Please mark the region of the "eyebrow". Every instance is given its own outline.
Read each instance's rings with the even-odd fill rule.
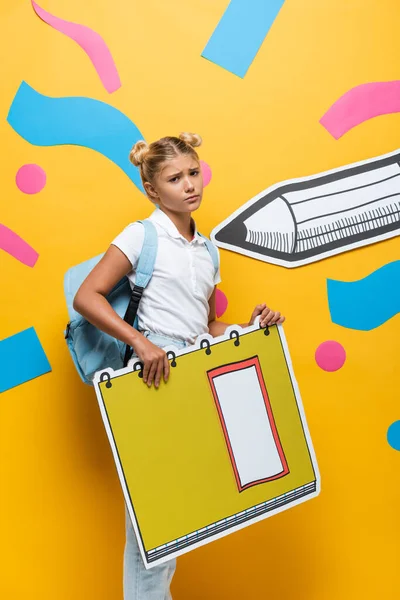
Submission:
[[[166,176],[169,178],[171,178],[182,175],[183,172],[181,171],[179,172],[174,173]],[[198,170],[201,168],[199,166],[195,166],[190,168],[189,167],[189,171]]]

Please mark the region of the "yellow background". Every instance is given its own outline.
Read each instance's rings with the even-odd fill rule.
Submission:
[[[202,349],[178,357],[169,382],[158,389],[143,390],[143,381],[136,372],[114,378],[110,389],[103,383],[99,385],[105,406],[146,551],[153,549],[230,516],[316,481],[299,413],[278,332],[275,326],[267,338],[262,330],[242,335],[238,347],[230,340],[213,345],[209,356]],[[239,493],[214,399],[207,376],[209,370],[256,356],[258,356],[276,428],[289,470],[287,475],[270,482],[253,486]]]
[[[149,140],[186,130],[198,132],[205,138],[200,156],[213,168],[213,180],[205,190],[203,206],[195,217],[203,234],[268,185],[290,178],[308,175],[398,149],[400,114],[383,116],[360,125],[336,142],[317,121],[342,93],[360,83],[400,78],[400,14],[398,0],[287,0],[243,81],[199,56],[229,1],[225,0],[115,1],[42,0],[42,6],[59,17],[86,24],[101,33],[111,49],[124,85],[112,96],[106,92],[88,58],[75,43],[38,20],[28,0],[0,0],[1,220],[41,252],[38,263],[32,270],[1,251],[0,334],[2,338],[34,325],[54,372],[0,395],[0,508],[1,558],[0,596],[12,600],[28,597],[43,600],[114,600],[122,597],[122,556],[124,540],[124,507],[114,464],[93,391],[83,386],[75,373],[62,336],[67,317],[62,285],[67,268],[101,252],[128,222],[149,215],[149,203],[115,164],[87,149],[74,147],[38,148],[21,139],[6,122],[7,111],[22,79],[41,93],[52,96],[82,95],[108,102],[127,114]],[[255,304],[264,300],[287,315],[286,333],[320,469],[323,491],[316,499],[181,557],[173,586],[174,600],[230,599],[313,600],[398,599],[400,456],[386,441],[387,426],[400,418],[397,366],[400,347],[400,321],[398,316],[369,333],[347,330],[331,324],[326,297],[326,278],[357,280],[400,255],[400,240],[393,239],[292,271],[222,250],[222,289],[230,300],[224,320],[239,323],[248,318]],[[348,353],[345,366],[335,374],[321,371],[314,362],[315,347],[329,338],[341,342]],[[23,163],[41,164],[48,176],[43,192],[27,197],[15,187],[15,173]],[[371,314],[381,309],[371,304]]]

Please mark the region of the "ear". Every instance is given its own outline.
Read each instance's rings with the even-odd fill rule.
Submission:
[[[158,195],[155,189],[151,183],[147,182],[145,182],[144,185],[145,190],[148,195],[150,198],[155,200],[158,199]]]

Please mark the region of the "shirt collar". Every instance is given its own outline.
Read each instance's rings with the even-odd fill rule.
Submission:
[[[163,228],[168,234],[170,236],[174,238],[180,238],[185,239],[179,232],[177,228],[170,218],[160,209],[157,207],[151,216],[151,220],[155,222]],[[198,233],[196,223],[192,217],[192,221],[194,226],[194,239],[203,244],[205,243],[204,240]]]

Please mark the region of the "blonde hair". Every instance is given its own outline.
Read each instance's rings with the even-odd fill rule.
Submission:
[[[187,155],[191,155],[199,161],[199,158],[195,148],[201,145],[202,139],[198,134],[188,133],[185,132],[176,137],[171,136],[162,138],[148,145],[145,141],[139,141],[135,143],[130,153],[129,158],[132,163],[140,169],[140,173],[143,184],[146,182],[152,183],[155,176],[159,171],[162,163],[166,161],[174,158],[180,154]]]

